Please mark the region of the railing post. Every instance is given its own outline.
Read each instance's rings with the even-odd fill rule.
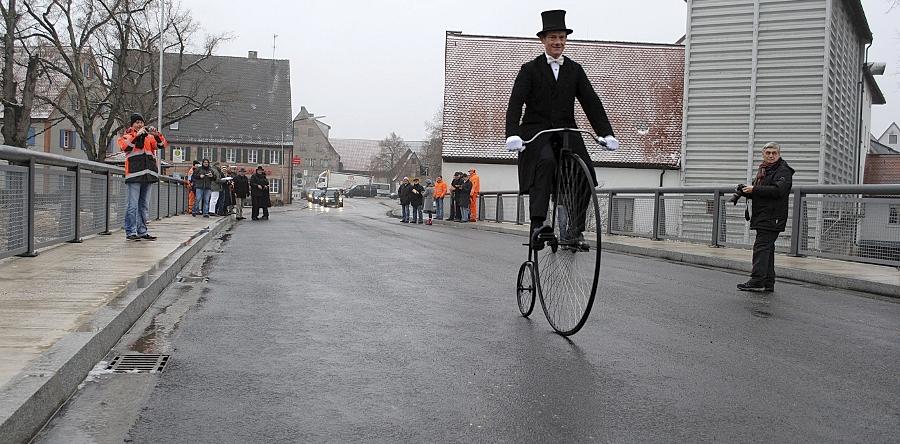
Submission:
[[[70,240],[71,243],[82,243],[81,236],[80,218],[81,202],[81,165],[76,165],[74,170],[75,172],[75,184],[74,189],[75,189],[74,212],[74,239]]]
[[[789,254],[791,256],[797,257],[801,256],[800,251],[800,238],[802,218],[802,202],[805,195],[803,192],[795,191],[793,198],[793,204],[791,232],[791,242]]]
[[[715,247],[719,247],[719,235],[721,228],[721,198],[722,194],[721,190],[715,190],[713,197],[713,215],[711,235],[710,246]]]
[[[521,226],[522,222],[522,217],[524,210],[524,198],[521,193],[517,193],[516,208],[516,224]]]
[[[106,173],[106,185],[105,208],[105,228],[103,232],[99,233],[101,235],[111,235],[110,229],[111,211],[111,181],[113,176],[111,171],[107,170]]]
[[[26,257],[34,257],[38,255],[35,249],[35,207],[36,185],[36,163],[34,158],[30,158],[28,162],[27,202],[27,251],[19,256]]]
[[[497,195],[496,210],[496,222],[500,224],[503,220],[503,203],[502,194],[498,193]]]
[[[172,198],[171,187],[171,182],[166,182],[167,206],[166,204],[166,217],[168,217],[172,216],[171,211],[171,203]]]
[[[607,236],[612,234],[612,222],[614,218],[613,212],[614,204],[613,204],[615,193],[613,192],[609,192],[608,207],[608,211],[606,232]]]
[[[157,215],[156,220],[160,220],[161,218],[160,206],[161,202],[161,189],[162,179],[161,177],[157,177],[158,181],[157,182]]]
[[[654,191],[654,204],[653,221],[652,236],[652,240],[660,240],[659,233],[659,227],[661,210],[662,200],[662,193],[659,191]]]
[[[485,220],[484,209],[484,207],[485,199],[483,194],[479,193],[479,198],[477,203],[478,205],[477,209],[478,213],[478,218],[476,220],[481,221]]]

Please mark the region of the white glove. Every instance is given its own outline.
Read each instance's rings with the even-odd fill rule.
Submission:
[[[606,144],[607,149],[611,151],[616,151],[619,147],[619,142],[615,137],[610,135],[605,137],[604,140]]]
[[[511,136],[506,139],[506,147],[508,151],[513,152],[519,152],[524,151],[525,147],[522,139],[518,136]]]

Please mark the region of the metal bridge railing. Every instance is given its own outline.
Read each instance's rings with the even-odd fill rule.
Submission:
[[[35,256],[37,249],[64,242],[80,242],[85,235],[108,234],[124,225],[126,202],[126,190],[123,168],[59,155],[0,145],[0,259],[14,255]],[[169,176],[160,176],[160,180],[152,189],[150,208],[154,220],[180,214],[186,210],[187,192],[183,181]]]
[[[791,191],[787,228],[775,245],[779,251],[795,256],[811,256],[900,267],[900,184],[880,185],[797,185]],[[751,248],[755,236],[744,216],[748,200],[742,198],[735,206],[729,201],[734,191],[733,187],[666,187],[662,188],[601,188],[597,190],[603,230],[606,234],[643,237],[655,240],[671,240],[706,244],[717,247]],[[481,193],[479,219],[501,223],[526,224],[530,219],[528,212],[528,196],[514,191],[489,191]],[[445,199],[445,205],[449,206],[449,199]]]

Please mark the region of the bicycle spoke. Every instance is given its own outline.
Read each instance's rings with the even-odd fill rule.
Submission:
[[[599,247],[591,247],[583,252],[576,241],[590,239],[599,242],[599,212],[591,178],[581,160],[571,155],[563,155],[559,163],[553,200],[553,206],[548,217],[552,218],[555,236],[560,241],[556,252],[547,247],[539,252],[535,261],[538,269],[538,293],[548,320],[557,331],[563,334],[572,334],[582,326],[587,317],[594,298],[599,267]]]

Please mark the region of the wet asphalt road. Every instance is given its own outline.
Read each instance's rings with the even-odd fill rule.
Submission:
[[[519,237],[443,226],[410,226],[385,217],[386,209],[379,200],[349,200],[345,209],[276,211],[269,222],[241,222],[207,268],[209,282],[200,283],[202,294],[168,333],[165,348],[173,355],[164,374],[142,380],[140,394],[118,389],[131,375],[106,376],[88,385],[62,413],[74,420],[92,417],[92,408],[129,401],[135,415],[104,436],[94,423],[65,424],[65,418],[55,420],[40,442],[64,441],[66,427],[114,442],[319,442],[374,441],[385,442],[653,442],[668,441],[891,442],[900,434],[900,303],[824,287],[779,281],[774,295],[754,298],[733,288],[746,277],[732,273],[631,256],[604,254],[599,299],[586,326],[569,341],[553,333],[538,306],[529,320],[518,315],[514,293],[516,273],[525,253]]]

